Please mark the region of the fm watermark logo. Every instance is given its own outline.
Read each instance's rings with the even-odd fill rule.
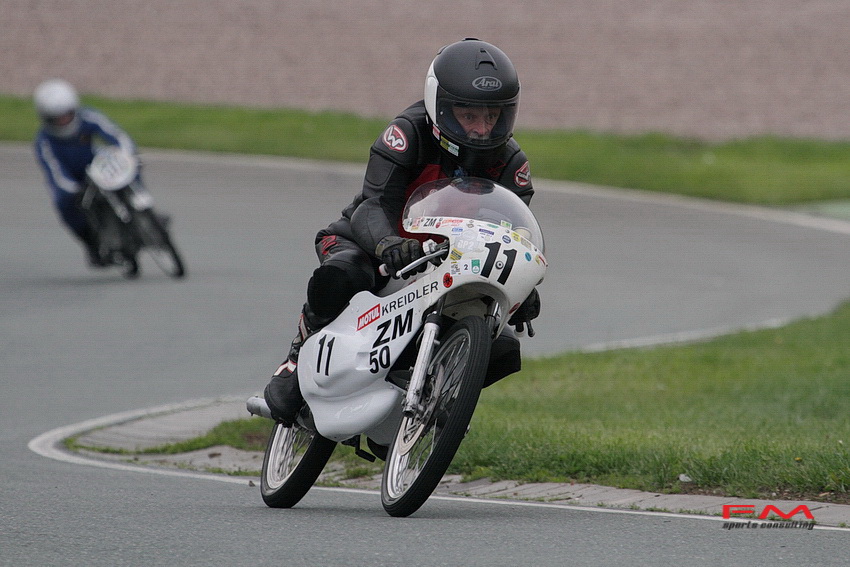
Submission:
[[[799,505],[786,513],[775,505],[769,504],[762,508],[757,517],[758,520],[767,520],[771,518],[781,518],[787,521],[734,521],[724,522],[723,528],[728,530],[739,529],[768,529],[772,528],[787,529],[805,529],[812,530],[815,524],[813,515],[807,505]],[[755,505],[740,504],[742,505],[722,505],[722,517],[727,520],[744,515],[750,515],[755,516],[756,512]],[[798,513],[810,521],[802,521],[792,520]]]

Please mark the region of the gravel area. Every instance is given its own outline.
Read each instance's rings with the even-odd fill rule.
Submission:
[[[424,74],[438,47],[466,36],[480,37],[501,46],[516,63],[524,86],[520,126],[538,128],[580,128],[624,132],[654,130],[711,140],[768,134],[850,140],[850,3],[840,0],[709,0],[698,2],[675,0],[530,0],[524,3],[500,0],[431,0],[427,2],[368,0],[145,0],[0,0],[0,93],[27,95],[44,77],[64,76],[85,91],[115,97],[350,111],[369,116],[390,117],[421,96]]]

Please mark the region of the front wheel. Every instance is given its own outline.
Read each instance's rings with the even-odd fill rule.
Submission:
[[[491,342],[486,324],[481,317],[467,317],[454,324],[444,336],[428,368],[422,399],[421,410],[416,415],[403,417],[397,434],[388,452],[383,474],[381,494],[384,510],[392,516],[404,517],[414,513],[428,499],[443,477],[466,433],[480,394],[486,372]]]
[[[185,266],[181,256],[174,245],[166,228],[153,209],[148,209],[138,213],[138,224],[139,234],[143,247],[151,256],[156,264],[168,275],[174,278],[182,278],[185,274]]]
[[[264,458],[261,481],[261,495],[267,506],[274,508],[291,508],[303,498],[318,478],[334,450],[336,442],[323,437],[319,434],[295,425],[287,428],[276,422],[269,439]]]

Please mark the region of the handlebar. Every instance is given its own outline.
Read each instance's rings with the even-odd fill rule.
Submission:
[[[439,244],[430,239],[423,242],[423,250],[426,254],[395,273],[394,275],[390,273],[389,267],[385,264],[379,265],[378,272],[383,276],[390,276],[396,279],[399,279],[422,264],[445,255],[449,248],[449,242],[445,241]],[[515,327],[518,333],[527,332],[529,337],[535,337],[535,332],[529,319],[520,323]]]
[[[425,255],[414,261],[392,275],[390,269],[386,264],[381,264],[378,269],[381,276],[390,276],[396,279],[402,278],[406,274],[423,264],[444,255],[447,252],[449,245],[448,241],[438,244],[434,241],[429,239],[424,242],[422,247]]]

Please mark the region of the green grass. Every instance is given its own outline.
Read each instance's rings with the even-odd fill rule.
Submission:
[[[850,143],[770,138],[755,138],[714,144],[695,140],[681,139],[659,134],[620,136],[582,132],[518,132],[517,138],[530,158],[535,174],[546,178],[571,180],[595,184],[681,194],[704,198],[768,205],[783,205],[820,200],[850,199]]]
[[[448,471],[473,479],[485,477],[533,482],[582,482],[660,492],[718,494],[744,497],[822,499],[850,504],[850,350],[850,306],[848,302],[831,315],[799,321],[783,328],[733,334],[703,343],[594,353],[575,353],[524,362],[524,370],[484,391],[470,431]],[[223,423],[199,440],[150,449],[147,453],[175,453],[229,444],[247,450],[263,451],[272,422],[252,418]],[[343,464],[347,476],[372,474],[380,470],[354,456],[352,449],[338,446],[334,459]],[[679,475],[686,474],[693,482],[680,483]]]
[[[822,200],[850,200],[850,143],[763,137],[719,143],[677,138],[657,133],[629,136],[578,131],[520,131],[515,135],[531,160],[533,174],[538,177],[682,194],[713,199],[771,205],[785,205]],[[107,113],[144,147],[289,156],[366,163],[369,147],[386,125],[387,119],[365,119],[350,114],[326,112],[314,113],[285,109],[264,109],[121,100],[87,97],[83,100]],[[38,124],[29,99],[0,95],[0,141],[30,141]]]
[[[189,440],[133,451],[122,449],[101,448],[80,443],[79,436],[73,436],[64,440],[64,446],[70,450],[85,449],[105,453],[133,455],[154,454],[174,455],[204,449],[215,446],[224,445],[243,450],[263,450],[272,428],[272,422],[268,420],[250,419],[222,422],[203,435]]]
[[[470,431],[450,469],[471,478],[484,477],[535,482],[568,480],[658,491],[817,498],[825,492],[834,500],[850,503],[850,353],[850,307],[848,303],[829,316],[801,321],[784,328],[737,334],[699,344],[583,354],[525,361],[524,371],[484,391]],[[535,176],[770,205],[786,205],[818,200],[850,199],[850,142],[758,138],[715,144],[654,134],[622,136],[584,132],[519,131],[516,136],[530,158]],[[174,104],[89,98],[85,100],[108,113],[146,147],[278,155],[365,163],[369,147],[387,122],[343,114]],[[177,453],[223,444],[261,451],[269,425],[267,420],[253,419],[223,424],[202,438],[152,451]],[[29,141],[37,125],[28,100],[0,95],[0,140]],[[363,471],[347,447],[337,452],[349,471]],[[694,482],[681,484],[679,474],[686,474]]]
[[[846,500],[850,486],[850,351],[850,302],[831,315],[797,322],[785,328],[735,334],[699,344],[660,347],[648,350],[622,350],[592,354],[573,354],[526,362],[523,372],[484,391],[471,431],[452,467],[466,475],[534,481],[579,481],[658,491],[712,491],[749,497],[774,493],[814,497],[826,491]],[[687,474],[694,482],[680,484],[679,474]]]

